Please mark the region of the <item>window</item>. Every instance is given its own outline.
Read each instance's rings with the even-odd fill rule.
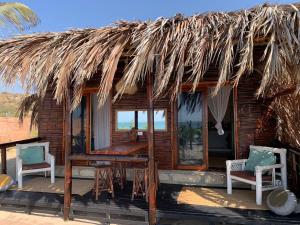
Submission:
[[[135,127],[135,111],[117,111],[117,130],[130,130]]]
[[[131,128],[135,128],[139,130],[147,130],[148,120],[147,115],[147,111],[145,110],[125,110],[121,110],[116,112],[116,129],[119,131],[127,131],[133,129]],[[154,129],[157,131],[166,131],[167,129],[166,116],[166,110],[164,109],[159,109],[154,111]]]
[[[91,147],[91,152],[107,147],[110,145],[110,140],[111,136],[110,131],[111,131],[110,126],[110,121],[111,113],[110,109],[111,103],[110,99],[111,101],[110,95],[104,104],[100,107],[98,105],[98,99],[97,94],[91,94]]]
[[[163,130],[161,131],[167,130],[166,115],[166,110],[155,110],[154,113],[154,129],[157,130]]]
[[[182,92],[178,97],[178,107],[177,120],[178,130],[177,134],[178,146],[178,164],[182,166],[200,166],[205,164],[205,157],[204,150],[205,152],[205,147],[203,143],[203,97],[203,92],[198,91],[193,93]]]
[[[86,149],[86,142],[87,134],[86,136],[87,126],[87,115],[86,111],[87,105],[87,96],[83,96],[81,102],[77,108],[72,112],[72,121],[71,125],[72,135],[72,153],[85,153]]]
[[[147,111],[138,111],[138,127],[136,127],[140,130],[147,130],[148,120],[147,115]]]
[[[107,100],[102,107],[98,107],[98,103],[97,94],[93,93],[88,93],[83,96],[81,102],[77,108],[72,112],[72,153],[96,153],[100,149],[110,146],[111,132],[110,125],[111,111],[111,97],[109,96]]]

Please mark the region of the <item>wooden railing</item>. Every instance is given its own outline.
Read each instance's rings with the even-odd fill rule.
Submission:
[[[289,188],[299,196],[300,196],[300,152],[297,151],[293,149],[288,149],[287,154],[287,165],[289,181]]]
[[[0,143],[1,157],[1,172],[2,174],[6,174],[7,172],[7,150],[8,148],[16,146],[18,144],[23,144],[35,142],[43,140],[42,139],[41,137],[37,137],[35,138],[26,139],[15,141],[3,143]]]

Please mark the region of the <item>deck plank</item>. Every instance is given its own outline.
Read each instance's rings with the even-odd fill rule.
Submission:
[[[212,207],[196,205],[180,204],[176,202],[177,197],[182,187],[178,185],[169,185],[161,184],[159,188],[158,199],[158,217],[161,219],[204,219],[208,221],[216,222],[220,221],[223,222],[245,224],[300,224],[300,214],[294,214],[284,217],[278,216],[269,211],[263,210],[238,209],[221,207]],[[113,215],[134,216],[140,217],[146,223],[148,212],[148,206],[144,199],[140,198],[133,201],[130,200],[131,185],[129,183],[123,191],[119,190],[116,191],[116,199],[111,199],[110,195],[102,195],[98,201],[95,201],[91,192],[83,196],[73,195],[71,208],[73,217],[83,213],[89,213],[94,214],[98,218],[104,215]],[[54,193],[45,193],[18,191],[14,190],[0,193],[0,204],[4,205],[28,208],[40,207],[46,209],[60,211],[63,207],[63,195]],[[113,219],[119,219],[111,217]]]

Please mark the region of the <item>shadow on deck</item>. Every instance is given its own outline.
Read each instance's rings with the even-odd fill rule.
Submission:
[[[286,217],[277,216],[269,211],[265,210],[243,209],[238,208],[220,207],[186,204],[179,204],[177,200],[179,195],[184,187],[179,185],[161,184],[159,188],[157,205],[158,209],[157,213],[159,224],[189,224],[188,222],[180,223],[180,221],[191,221],[192,224],[199,224],[199,221],[204,224],[280,224],[300,224],[300,215],[293,215]],[[131,202],[131,184],[129,181],[124,190],[116,189],[116,198],[112,200],[109,194],[103,193],[98,201],[95,200],[91,191],[83,196],[73,195],[71,210],[71,218],[91,218],[97,221],[124,224],[147,224],[148,210],[148,206],[143,198],[138,198]],[[63,207],[63,195],[55,193],[29,192],[14,190],[0,193],[0,199],[1,209],[6,209],[24,211],[28,213],[35,210],[44,211],[50,211],[62,215]],[[193,223],[192,221],[198,221],[198,223]]]

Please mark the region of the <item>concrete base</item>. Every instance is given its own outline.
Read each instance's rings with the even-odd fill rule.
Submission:
[[[194,185],[206,187],[226,187],[226,172],[198,171],[174,170],[159,170],[159,177],[161,183],[173,184],[188,185]],[[88,178],[93,179],[95,175],[95,171],[93,167],[73,166],[73,178]],[[56,176],[60,177],[64,177],[64,166],[56,166]],[[132,181],[132,169],[127,169],[127,179]],[[234,183],[234,187],[244,187],[246,186],[239,183]]]

